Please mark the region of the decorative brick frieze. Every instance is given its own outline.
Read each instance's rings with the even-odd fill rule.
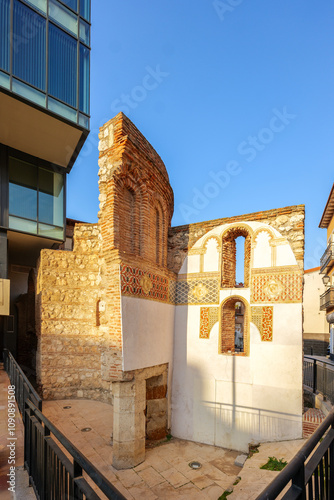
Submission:
[[[251,306],[251,317],[252,317],[251,321],[255,324],[259,331],[261,336],[261,341],[273,341],[273,306]]]
[[[279,273],[272,272],[267,274],[256,274],[252,276],[251,283],[251,302],[254,303],[264,302],[281,303],[302,303],[303,281],[301,274],[293,272]]]
[[[219,307],[200,307],[200,332],[199,337],[203,339],[207,339],[210,337],[210,333],[212,328],[219,320]]]
[[[128,265],[121,265],[121,289],[122,295],[134,296],[140,298],[151,299],[163,302],[169,302],[169,279],[161,275],[155,274],[150,272],[146,272],[136,267],[132,267]]]

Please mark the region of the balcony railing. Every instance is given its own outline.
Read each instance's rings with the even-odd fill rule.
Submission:
[[[320,273],[322,273],[326,272],[328,268],[334,265],[334,243],[330,243],[327,247],[325,251],[320,260]]]
[[[331,307],[334,307],[334,286],[330,286],[320,297],[320,310],[325,310]]]

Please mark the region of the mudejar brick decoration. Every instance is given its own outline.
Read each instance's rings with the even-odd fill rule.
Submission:
[[[249,442],[273,439],[294,439],[301,436],[302,418],[300,414],[302,395],[301,365],[293,361],[302,353],[302,280],[304,237],[304,206],[296,206],[171,228],[174,199],[166,168],[158,154],[127,117],[121,113],[100,128],[99,167],[100,210],[97,224],[76,224],[74,231],[74,247],[72,252],[45,250],[41,252],[36,285],[37,379],[44,398],[83,398],[98,399],[114,405],[114,417],[110,432],[113,436],[113,465],[117,468],[134,467],[145,459],[145,435],[151,440],[165,436],[168,429],[177,437],[247,452]],[[243,286],[236,286],[236,240],[239,236],[245,238]],[[281,400],[278,404],[272,393],[278,380]],[[238,400],[230,400],[234,393]]]
[[[244,249],[244,287],[249,287],[250,264],[251,250],[251,236],[245,227],[232,227],[223,235],[222,244],[222,287],[227,288],[231,288],[235,287],[236,281],[236,238],[241,236],[245,238]]]

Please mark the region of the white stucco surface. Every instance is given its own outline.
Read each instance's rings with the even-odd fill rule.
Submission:
[[[296,259],[292,250],[289,244],[288,243],[284,245],[280,245],[276,247],[276,266],[281,266],[296,265],[297,263]]]
[[[148,300],[122,296],[121,302],[122,312],[123,363],[123,370],[134,370],[172,362],[173,350],[174,310],[173,305]]]
[[[255,325],[251,324],[251,337],[250,356],[241,357],[218,354],[218,322],[211,331],[210,339],[199,339],[199,322],[200,306],[180,306],[176,308],[172,406],[172,434],[186,439],[247,451],[249,443],[253,440],[261,441],[291,439],[301,436],[302,428],[302,361],[301,326],[301,304],[275,304],[274,309],[274,329],[272,342],[261,342],[260,335]],[[300,318],[295,323],[292,318]]]
[[[175,306],[174,344],[174,360],[172,394],[172,434],[177,437],[225,447],[247,452],[249,443],[253,441],[270,441],[301,438],[302,431],[302,303],[251,303],[251,288],[220,289],[219,296],[219,308],[225,299],[232,296],[242,296],[250,306],[273,306],[273,341],[264,342],[256,325],[250,322],[250,344],[248,356],[219,354],[219,321],[212,327],[209,340],[200,338],[200,305]],[[254,244],[252,259],[256,267],[295,266],[296,260],[290,246],[283,241],[279,232],[271,229],[271,238],[281,239],[276,247],[276,264],[274,261],[269,238],[264,234],[258,238],[257,253],[254,259]],[[198,248],[213,234],[220,236],[228,226],[224,225],[214,229],[197,241],[193,248]],[[260,223],[246,223],[254,231],[269,227]]]
[[[316,334],[329,334],[329,325],[326,319],[326,311],[320,311],[320,295],[325,292],[326,288],[322,281],[322,275],[319,274],[320,269],[318,269],[313,271],[305,272],[304,277],[304,293],[303,297],[304,311],[304,333],[309,334],[311,333]],[[320,337],[321,341],[322,337]]]

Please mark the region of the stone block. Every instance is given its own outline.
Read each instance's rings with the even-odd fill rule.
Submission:
[[[113,445],[113,457],[112,464],[114,468],[119,469],[126,469],[134,467],[142,463],[145,459],[145,438],[139,441],[135,441],[126,443],[116,441],[114,436]]]

